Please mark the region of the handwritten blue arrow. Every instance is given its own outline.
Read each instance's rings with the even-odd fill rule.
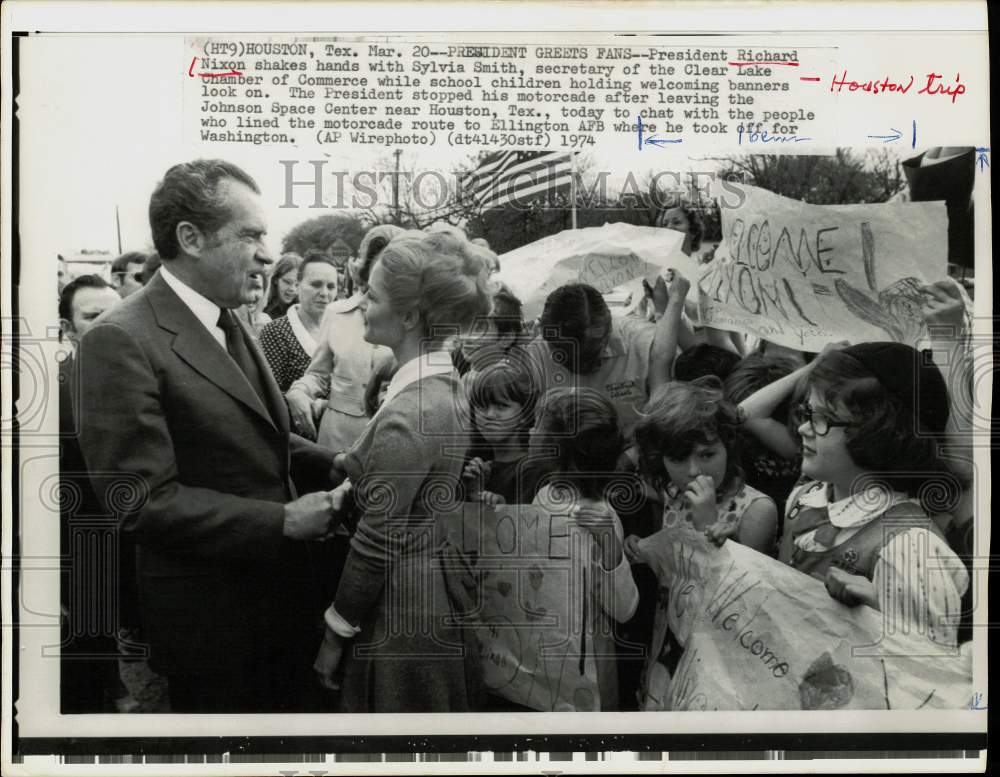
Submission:
[[[978,154],[977,161],[980,165],[980,169],[982,172],[989,163],[987,153],[991,150],[986,147],[977,147],[976,150]]]
[[[672,144],[681,143],[682,139],[661,139],[654,136],[645,138],[644,143],[648,145],[652,145],[661,146],[665,144]]]
[[[883,142],[886,143],[893,142],[900,139],[902,135],[900,131],[894,128],[890,128],[893,133],[897,133],[894,135],[885,135],[881,136],[875,135],[868,135],[867,138],[883,139]]]
[[[641,116],[637,117],[638,143],[639,150],[641,151],[644,145],[652,145],[661,147],[666,144],[672,144],[681,143],[682,139],[662,139],[652,136],[643,137],[643,126]]]

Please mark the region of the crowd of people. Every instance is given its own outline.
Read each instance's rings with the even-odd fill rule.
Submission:
[[[274,258],[265,244],[266,216],[256,181],[227,161],[200,160],[171,167],[156,188],[148,210],[156,255],[126,254],[115,263],[111,285],[96,276],[77,277],[62,288],[59,318],[77,355],[65,363],[63,472],[84,494],[64,516],[68,547],[75,515],[105,515],[122,596],[113,609],[149,650],[150,666],[167,678],[173,712],[453,712],[521,709],[485,689],[474,632],[475,594],[449,570],[472,564],[434,525],[456,503],[536,505],[569,516],[593,538],[587,644],[598,662],[599,710],[644,709],[654,663],[672,660],[649,650],[661,590],[637,540],[672,527],[690,526],[716,544],[738,542],[824,582],[831,596],[850,606],[866,605],[897,619],[925,618],[932,641],[952,647],[971,639],[972,476],[962,333],[967,323],[962,293],[950,280],[923,286],[932,354],[949,353],[947,379],[927,353],[899,343],[832,343],[820,353],[804,353],[744,335],[698,326],[687,303],[691,282],[676,271],[661,274],[634,313],[614,316],[596,288],[572,282],[550,292],[538,321],[524,321],[517,296],[492,277],[500,263],[487,245],[446,224],[420,231],[381,224],[369,229],[355,257],[342,267],[323,251]],[[97,711],[123,699],[113,662],[92,645],[114,635],[89,636],[74,591],[64,590],[65,639],[62,683],[64,711]],[[664,213],[657,224],[689,232],[686,251],[698,250],[690,216]],[[616,501],[613,491],[623,474],[642,487],[640,497]],[[94,557],[68,553],[72,563],[86,576]]]

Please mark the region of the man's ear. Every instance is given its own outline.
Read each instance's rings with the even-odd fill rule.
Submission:
[[[203,232],[195,225],[186,221],[180,221],[175,228],[175,234],[180,250],[184,253],[193,256],[199,256],[206,243],[206,238]]]
[[[63,318],[59,318],[60,332],[60,342],[71,340],[75,334],[75,330],[71,321]]]

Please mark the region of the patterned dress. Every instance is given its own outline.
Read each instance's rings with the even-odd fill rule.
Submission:
[[[645,669],[640,695],[640,709],[646,711],[664,710],[664,701],[669,698],[670,684],[684,649],[668,626],[669,589],[660,584],[653,630],[650,658]],[[739,524],[750,505],[762,499],[770,499],[767,495],[741,482],[737,483],[717,500],[717,521]],[[694,517],[689,504],[681,491],[675,486],[671,485],[664,494],[663,530],[692,522]],[[707,528],[696,524],[697,529]]]
[[[307,352],[293,330],[288,315],[294,314],[291,309],[288,314],[266,324],[260,332],[259,341],[277,383],[282,393],[286,392],[295,381],[302,377],[311,362],[312,354]]]

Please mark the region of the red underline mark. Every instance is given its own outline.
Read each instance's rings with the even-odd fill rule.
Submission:
[[[800,63],[791,61],[747,61],[745,62],[728,62],[728,65],[733,66],[767,65],[781,65],[798,67]]]
[[[233,69],[227,72],[219,73],[201,72],[196,75],[209,78],[218,77],[224,77],[241,76],[243,72]],[[192,60],[188,73],[189,77],[195,77],[194,69],[197,59],[195,56]]]
[[[800,80],[805,81],[814,81],[818,82],[822,79],[819,77],[800,77]]]

